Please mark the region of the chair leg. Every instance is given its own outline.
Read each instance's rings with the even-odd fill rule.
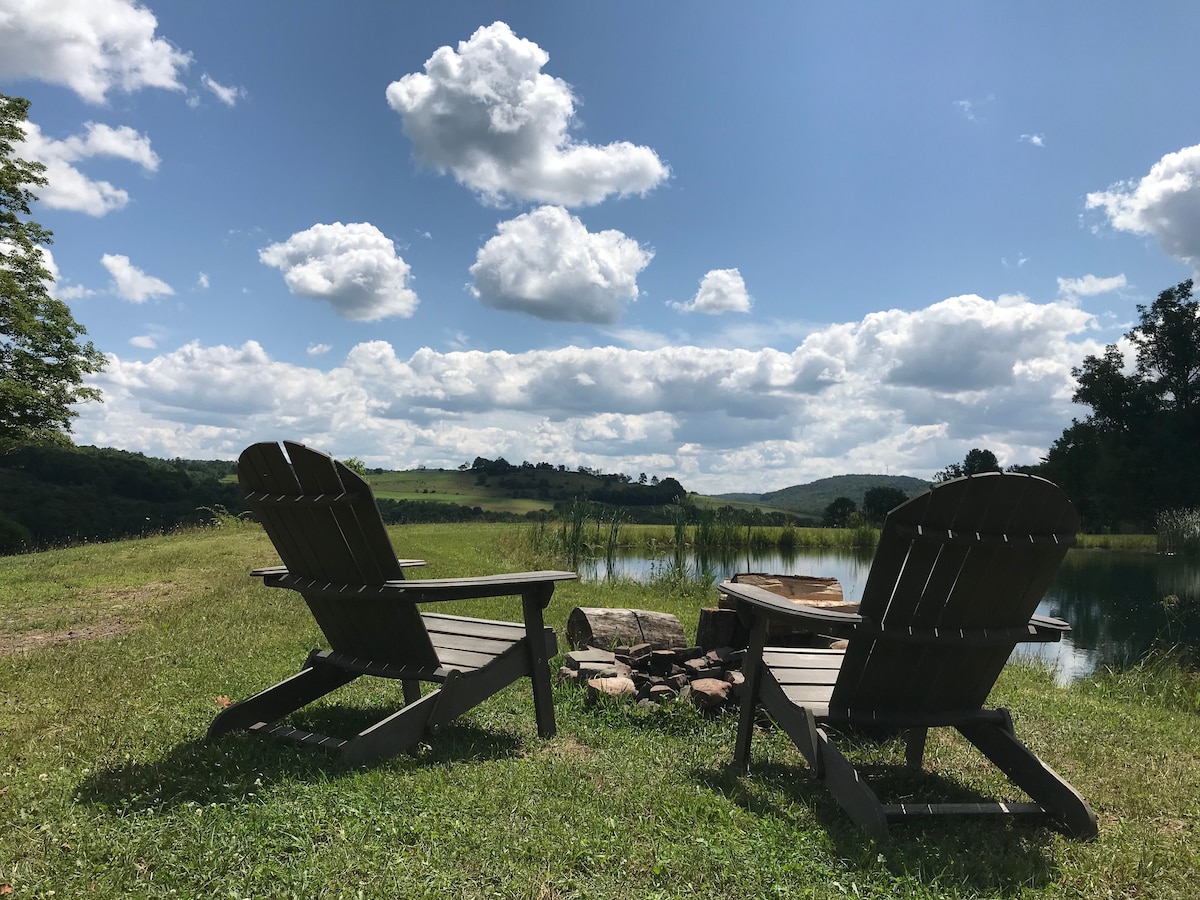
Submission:
[[[231,731],[245,729],[259,722],[273,722],[357,678],[357,674],[326,665],[309,665],[295,675],[240,702],[233,704],[216,716],[206,734],[206,740],[213,740]]]
[[[535,717],[539,736],[544,739],[553,737],[556,733],[556,724],[547,650],[547,641],[542,611],[543,607],[542,598],[538,592],[522,594],[523,615],[526,631],[525,642],[527,646],[529,671],[535,710]]]
[[[958,726],[958,730],[1019,787],[1063,824],[1067,831],[1075,837],[1090,839],[1098,834],[1098,825],[1094,813],[1079,793],[1024,745],[1016,736],[1007,710],[1000,710],[1004,715],[1004,723],[982,722]]]
[[[403,697],[406,705],[414,703],[421,698],[422,694],[421,682],[417,680],[403,680],[402,685]]]
[[[346,743],[338,757],[346,765],[361,765],[396,755],[416,745],[426,734],[430,718],[441,696],[442,691],[439,687],[364,730]]]
[[[820,757],[824,783],[834,798],[856,824],[863,828],[872,839],[882,842],[888,835],[888,824],[885,811],[876,794],[853,766],[837,749],[823,729],[816,729],[817,751]]]
[[[905,758],[908,767],[919,770],[923,768],[923,759],[927,736],[927,728],[911,728],[906,731],[905,736],[906,747]]]
[[[744,669],[745,681],[743,685],[738,727],[733,760],[733,768],[745,772],[749,767],[752,741],[756,714],[763,677],[764,666],[762,657],[768,621],[765,616],[756,616],[752,623],[749,639],[749,644],[744,661]]]

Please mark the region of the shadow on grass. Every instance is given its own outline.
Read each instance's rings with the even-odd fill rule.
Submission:
[[[727,766],[693,771],[693,778],[758,817],[774,817],[808,828],[808,815],[824,830],[831,844],[830,853],[849,868],[876,875],[883,869],[898,878],[912,878],[945,890],[1007,895],[1054,883],[1058,868],[1054,858],[1055,825],[1048,820],[1001,816],[920,818],[891,827],[887,840],[875,842],[855,825],[817,777],[801,764],[757,763],[746,776]],[[899,765],[857,765],[858,769],[885,802],[917,798],[922,802],[979,802],[993,799],[942,775],[928,771],[914,773]]]
[[[77,801],[125,812],[164,810],[184,804],[235,803],[251,800],[265,782],[325,782],[354,777],[365,768],[403,771],[447,764],[513,757],[523,752],[520,739],[516,735],[482,728],[461,720],[445,727],[431,743],[367,767],[350,767],[340,764],[332,753],[246,732],[234,732],[212,742],[201,739],[181,743],[159,759],[127,762],[95,770],[81,781],[76,791]],[[394,708],[330,708],[291,717],[288,723],[307,730],[349,736],[392,713]]]

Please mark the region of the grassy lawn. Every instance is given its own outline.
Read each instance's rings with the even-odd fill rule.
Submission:
[[[452,503],[491,511],[524,514],[531,511],[552,509],[553,501],[548,499],[514,498],[509,496],[510,490],[499,485],[503,478],[490,479],[490,483],[478,484],[476,473],[444,470],[413,470],[368,476],[368,480],[376,496],[387,499]],[[554,473],[556,481],[564,481],[582,476]]]
[[[294,671],[322,638],[300,600],[247,578],[248,569],[275,559],[258,526],[245,525],[0,559],[0,891],[15,897],[494,897],[561,898],[996,897],[1193,897],[1200,863],[1200,726],[1196,679],[1173,672],[1135,672],[1060,688],[1044,670],[1010,666],[991,699],[1013,709],[1019,735],[1088,798],[1101,821],[1099,839],[1076,843],[1044,825],[983,820],[904,826],[876,845],[853,827],[779,732],[759,733],[750,776],[728,772],[736,722],[732,716],[704,717],[683,703],[649,711],[607,704],[588,706],[573,688],[555,687],[559,734],[549,742],[537,739],[528,687],[519,684],[473,710],[420,751],[370,768],[343,770],[318,752],[235,734],[209,746],[201,740],[222,695],[240,699]],[[531,561],[514,558],[513,526],[439,525],[394,529],[398,554],[427,558],[429,577],[524,569]],[[700,607],[716,600],[696,588],[578,583],[560,586],[547,618],[560,634],[574,606],[641,607],[676,613],[692,633]],[[938,775],[982,791],[1014,797],[1002,778],[952,735],[933,734],[926,759]],[[346,689],[312,713],[346,728],[375,720],[398,701],[398,686],[382,681]],[[502,600],[459,604],[455,611],[516,620],[520,604]],[[900,747],[856,750],[857,759],[901,760]]]

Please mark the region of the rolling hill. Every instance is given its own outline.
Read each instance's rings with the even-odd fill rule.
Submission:
[[[848,497],[861,507],[867,490],[876,487],[892,487],[903,491],[911,497],[929,487],[929,482],[909,476],[852,474],[826,478],[802,485],[797,485],[761,494],[733,493],[716,495],[716,499],[763,505],[800,513],[819,518],[828,504],[838,497]]]

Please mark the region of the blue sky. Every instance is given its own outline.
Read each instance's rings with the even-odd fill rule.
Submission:
[[[1131,327],[1138,305],[1193,274],[1200,256],[1200,60],[1193,48],[1200,6],[1179,1],[1144,10],[1126,2],[857,4],[575,3],[133,3],[128,0],[0,0],[0,91],[32,100],[24,155],[50,166],[34,217],[53,230],[56,289],[110,361],[95,381],[106,401],[80,406],[75,440],[169,457],[232,458],[250,441],[287,437],[387,468],[453,467],[481,455],[676,477],[693,491],[769,490],[849,471],[930,475],[975,447],[990,447],[1004,464],[1035,462],[1073,417],[1071,368]]]

